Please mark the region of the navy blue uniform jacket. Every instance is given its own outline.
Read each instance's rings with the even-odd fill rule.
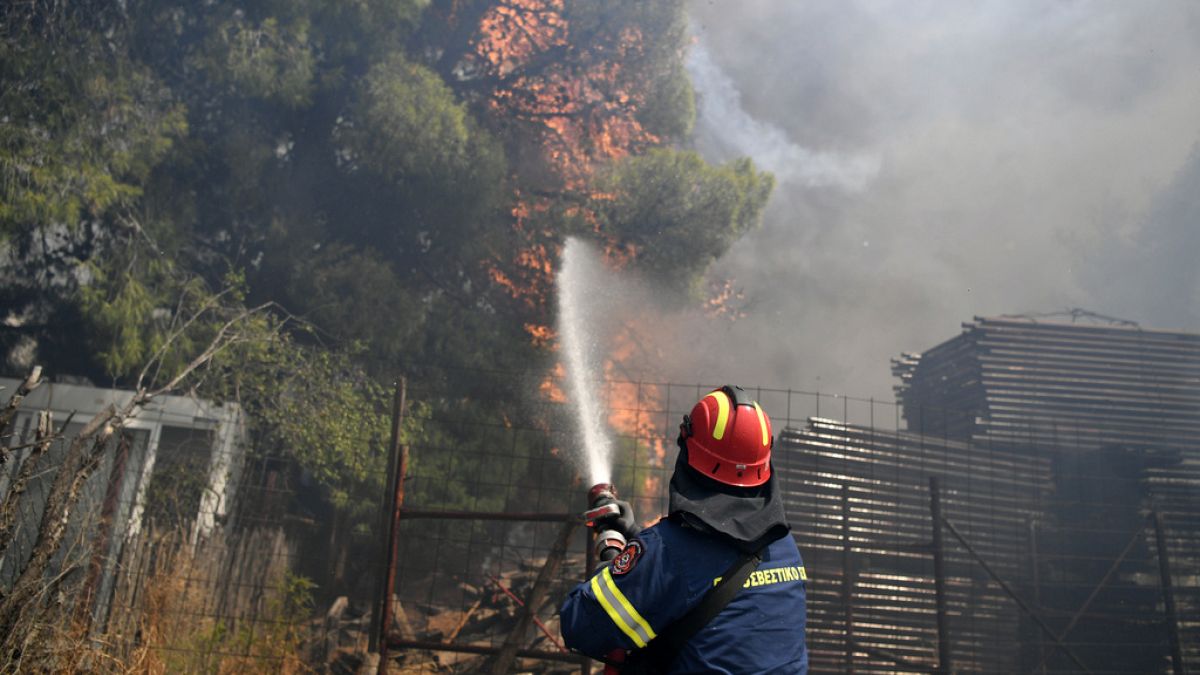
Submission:
[[[630,650],[643,646],[698,602],[740,555],[733,544],[665,519],[636,536],[614,565],[609,565],[570,593],[560,611],[561,631],[568,646],[591,657],[602,657],[618,647]],[[688,642],[669,671],[673,674],[692,673],[746,675],[754,673],[807,674],[807,654],[804,637],[806,609],[805,583],[807,576],[793,537],[785,536],[772,542],[765,550],[761,564],[726,608]],[[634,558],[631,565],[623,564],[621,557]]]

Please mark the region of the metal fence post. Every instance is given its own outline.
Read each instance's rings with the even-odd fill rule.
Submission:
[[[947,674],[952,671],[948,629],[947,604],[945,583],[944,554],[942,532],[942,510],[939,483],[937,476],[929,476],[930,492],[930,504],[932,520],[932,545],[934,565],[938,662],[937,673]]]
[[[844,650],[844,672],[850,674],[854,672],[853,658],[854,654],[853,611],[851,600],[851,558],[849,485],[844,483],[841,492],[842,520],[842,580],[841,597],[843,605],[844,637],[845,643]]]
[[[376,642],[379,654],[378,673],[382,675],[387,674],[388,634],[392,620],[391,611],[394,590],[400,510],[403,503],[404,479],[407,470],[408,448],[400,443],[406,396],[406,379],[402,377],[397,383],[393,403],[391,435],[389,447],[389,489],[387,495],[386,517],[384,521],[388,534],[383,555],[384,567],[381,578],[382,592],[377,594],[376,621],[372,635]]]
[[[1164,601],[1165,620],[1171,652],[1174,675],[1184,675],[1184,668],[1179,635],[1173,586],[1169,564],[1169,558],[1160,514],[1157,510],[1152,512],[1162,590]]]

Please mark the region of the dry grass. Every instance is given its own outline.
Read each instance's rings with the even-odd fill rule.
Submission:
[[[269,672],[291,675],[313,672],[306,664],[308,655],[311,583],[290,574],[282,564],[262,567],[264,583],[245,589],[256,598],[229,611],[237,616],[223,615],[217,608],[230,606],[217,601],[214,595],[231,584],[222,583],[221,570],[229,575],[227,556],[193,553],[186,536],[175,532],[157,537],[154,545],[140,549],[152,552],[149,563],[136,561],[121,573],[118,588],[130,602],[118,602],[121,594],[116,595],[107,633],[91,636],[87,619],[79,619],[68,591],[59,591],[59,597],[43,597],[22,615],[17,630],[5,638],[5,658],[0,664],[0,673],[132,674]]]

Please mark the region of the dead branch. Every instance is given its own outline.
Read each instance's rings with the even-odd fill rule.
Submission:
[[[190,327],[210,310],[216,307],[220,299],[232,291],[231,287],[222,290],[212,297],[207,299],[201,307],[181,325],[173,329],[156,352],[145,364],[137,379],[135,389],[141,390],[146,377],[152,368],[157,370],[167,352],[179,337],[185,333]],[[181,293],[181,305],[183,297]],[[177,315],[179,310],[177,306]]]
[[[22,612],[44,586],[43,579],[47,566],[61,544],[81,489],[96,467],[114,428],[112,422],[118,413],[114,406],[110,405],[95,416],[72,442],[52,485],[38,531],[38,536],[30,559],[13,585],[12,592],[0,605],[0,635],[14,636],[18,631],[13,631]],[[90,440],[90,450],[84,450]]]
[[[35,366],[30,374],[18,387],[0,414],[0,437],[4,434],[15,415],[22,400],[40,384],[42,366]],[[9,449],[0,450],[0,465],[8,460]]]
[[[38,417],[38,422],[33,449],[22,465],[18,476],[9,489],[0,508],[0,556],[7,552],[14,531],[19,502],[42,457],[49,448],[56,436],[52,431],[52,414],[48,411],[40,411]]]
[[[0,635],[7,635],[6,646],[12,646],[12,641],[21,639],[17,627],[25,609],[40,600],[39,593],[45,588],[44,575],[51,559],[57,553],[84,485],[100,463],[108,440],[154,398],[174,390],[186,379],[209,362],[224,349],[246,339],[234,329],[248,318],[271,307],[274,303],[265,303],[259,306],[242,310],[220,326],[205,348],[168,382],[152,390],[148,390],[143,380],[154,362],[161,360],[169,348],[198,317],[212,308],[208,304],[180,328],[172,333],[140,375],[137,390],[123,406],[110,405],[90,420],[71,443],[50,490],[32,554],[29,561],[21,571],[9,595],[0,602]],[[2,551],[11,539],[11,525],[6,540],[0,540]]]
[[[237,325],[252,316],[265,311],[274,306],[274,302],[268,302],[252,308],[245,309],[224,323],[210,341],[207,347],[170,381],[155,390],[147,391],[139,377],[137,393],[127,406],[125,415],[122,416],[121,422],[138,407],[145,405],[153,398],[176,389],[180,383],[198,369],[203,366],[224,349],[238,341],[240,336],[236,335],[229,336],[230,331]],[[164,344],[164,348],[181,334],[180,330]],[[162,348],[156,358],[160,358],[164,352]]]

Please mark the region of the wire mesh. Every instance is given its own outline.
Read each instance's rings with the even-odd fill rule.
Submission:
[[[1168,634],[1151,531],[1145,528],[1146,513],[1164,499],[1153,487],[1189,468],[1185,463],[1144,465],[1130,449],[1063,447],[1031,432],[1026,442],[954,438],[952,419],[975,415],[975,410],[925,407],[907,412],[893,403],[812,392],[751,388],[776,428],[775,466],[809,575],[808,639],[813,672],[928,672],[938,667],[929,476],[941,479],[945,515],[976,553],[945,534],[950,654],[956,672],[1079,672],[1079,666],[1055,642],[1056,638],[1093,672],[1169,672]],[[481,602],[478,589],[537,567],[553,538],[551,525],[432,525],[408,522],[401,560],[401,600],[417,618],[411,631],[434,640],[454,639],[496,646],[505,638],[504,630],[472,632],[471,611],[515,612],[498,594]],[[547,402],[549,426],[476,420],[499,430],[491,453],[500,463],[461,460],[440,479],[469,486],[464,507],[559,511],[582,508],[587,481],[570,475],[571,421],[560,405]],[[607,422],[616,433],[614,481],[634,502],[641,521],[649,523],[666,510],[666,489],[674,463],[678,421],[712,386],[607,380],[596,387],[605,392]],[[579,535],[555,588],[558,597],[583,577],[583,540]],[[1181,608],[1194,606],[1197,588],[1193,575],[1173,574]],[[1182,528],[1195,514],[1196,504],[1176,495],[1170,520]],[[1186,566],[1193,539],[1176,535],[1167,549]],[[415,444],[414,464],[427,454],[468,456],[444,446]],[[1189,656],[1197,640],[1185,609],[1178,625]],[[938,434],[923,433],[910,417],[938,418]],[[1034,612],[1031,616],[983,567],[984,563]],[[554,601],[539,609],[553,633]],[[412,487],[437,482],[430,475],[409,478]],[[414,489],[413,497],[425,506],[438,502]],[[550,639],[531,635],[529,645],[550,646]],[[518,484],[501,499],[488,494]],[[1044,621],[1054,634],[1046,634],[1036,621]],[[569,460],[544,464],[537,457]],[[1136,544],[1121,555],[1131,537]]]
[[[328,635],[312,623],[314,609],[331,601],[330,592],[347,595],[365,607],[373,594],[369,585],[353,588],[354,569],[338,570],[337,563],[370,543],[369,535],[343,536],[328,548],[335,521],[304,510],[313,481],[288,458],[258,453],[249,446],[237,406],[216,406],[184,397],[164,397],[142,411],[106,442],[77,442],[77,434],[101,407],[130,394],[80,385],[45,384],[26,398],[4,440],[7,461],[0,468],[0,495],[11,529],[0,543],[0,597],[9,598],[17,585],[31,579],[38,589],[16,619],[38,636],[40,648],[16,652],[0,669],[64,671],[74,669],[102,672],[130,665],[176,672],[284,670],[308,662]],[[35,432],[40,411],[50,411],[53,434],[42,453]],[[48,545],[54,521],[65,516],[66,526],[59,545]],[[364,557],[357,574],[375,578],[374,561]],[[380,494],[371,494],[369,504],[376,510]],[[361,622],[365,652],[366,613]]]
[[[809,577],[808,637],[813,672],[929,672],[939,665],[928,478],[940,478],[945,515],[979,556],[945,534],[949,664],[958,672],[1080,672],[1072,654],[1094,672],[1171,672],[1170,633],[1151,511],[1161,514],[1177,613],[1175,620],[1185,667],[1200,668],[1200,464],[1194,439],[1173,434],[1166,451],[1125,442],[1097,446],[1068,419],[1050,430],[1038,419],[1024,433],[978,434],[979,408],[891,403],[824,393],[750,387],[776,429],[775,467]],[[230,501],[202,534],[204,487],[178,482],[177,469],[197,463],[197,432],[157,428],[179,423],[149,417],[106,450],[83,491],[68,540],[46,576],[60,577],[93,637],[109,641],[121,658],[147,653],[174,670],[212,669],[279,670],[298,657],[331,671],[362,667],[382,566],[378,515],[384,508],[386,449],[364,434],[367,493],[355,494],[360,516],[335,507],[329,489],[289,458],[248,451],[226,490]],[[591,478],[582,474],[575,420],[553,376],[480,372],[477,377],[431,377],[409,384],[410,464],[405,483],[405,509],[567,514],[581,512]],[[559,532],[562,523],[402,519],[392,635],[406,640],[495,648],[505,643]],[[595,383],[613,439],[612,480],[646,525],[665,513],[679,420],[712,385],[606,380]],[[36,540],[48,488],[66,449],[58,440],[22,499],[13,544],[0,562],[0,583],[9,589]],[[519,638],[520,648],[559,653],[556,608],[570,588],[585,577],[586,532],[578,529],[536,615],[541,622]],[[407,648],[396,663],[403,668],[476,673],[487,666],[489,655]],[[0,496],[10,491],[29,452],[26,447],[2,468]],[[525,658],[519,666],[529,672],[575,672],[578,664]],[[1050,629],[1050,635],[982,568],[982,559]],[[17,416],[16,434],[31,441],[33,407]],[[210,426],[199,438],[221,436]]]

